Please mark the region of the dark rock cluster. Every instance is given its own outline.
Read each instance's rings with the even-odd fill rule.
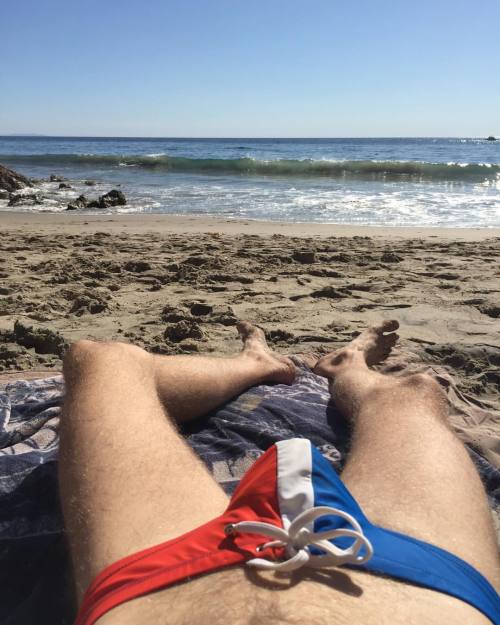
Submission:
[[[124,193],[118,190],[114,189],[109,192],[101,196],[96,200],[88,200],[85,195],[81,195],[74,201],[68,204],[67,210],[90,209],[96,208],[103,209],[118,206],[126,205],[126,199]]]
[[[43,198],[41,194],[35,193],[31,193],[29,194],[10,194],[8,206],[10,207],[20,205],[28,205],[43,204]]]
[[[32,185],[29,179],[22,175],[1,165],[0,166],[0,190],[10,193],[14,192],[27,187],[31,187]]]
[[[30,180],[26,177],[12,170],[0,165],[0,200],[8,200],[8,206],[11,207],[43,204],[44,196],[39,192],[27,193],[26,189],[33,188],[33,183],[39,183],[39,180]],[[69,203],[66,210],[97,209],[105,209],[113,207],[126,205],[126,198],[122,191],[114,189],[94,199],[89,199],[83,194]],[[55,174],[50,174],[48,181],[52,183],[58,183],[58,189],[63,190],[72,189],[72,186],[61,177]],[[93,186],[97,183],[91,180],[87,180],[83,182],[87,186]]]

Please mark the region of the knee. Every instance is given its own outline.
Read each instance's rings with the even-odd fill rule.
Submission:
[[[63,371],[66,381],[70,383],[76,378],[80,378],[86,373],[93,370],[103,370],[117,374],[121,366],[130,366],[131,362],[141,363],[153,357],[137,346],[118,342],[99,342],[88,340],[79,340],[72,344],[66,353],[63,362]]]
[[[63,375],[67,387],[72,387],[83,378],[84,371],[93,360],[98,348],[98,343],[90,340],[78,340],[70,345],[63,358]]]
[[[93,358],[97,351],[99,346],[97,342],[89,340],[78,340],[70,345],[64,356],[63,363],[63,369],[65,372],[71,370],[85,362],[86,362]]]

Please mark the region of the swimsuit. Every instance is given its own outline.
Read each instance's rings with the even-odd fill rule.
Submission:
[[[305,565],[314,568],[343,565],[386,575],[451,595],[470,604],[482,612],[496,625],[500,625],[500,599],[493,587],[478,571],[461,559],[437,547],[409,536],[376,526],[369,521],[329,463],[307,439],[292,439],[276,443],[254,463],[239,484],[226,510],[221,516],[186,534],[124,558],[108,567],[98,575],[86,592],[75,625],[92,625],[104,614],[121,603],[198,575],[241,563],[260,568],[290,571]]]

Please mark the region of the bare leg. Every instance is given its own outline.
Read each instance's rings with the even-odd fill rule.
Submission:
[[[315,372],[330,378],[332,394],[338,407],[354,425],[351,454],[341,477],[371,520],[380,525],[403,532],[439,546],[457,555],[477,568],[493,583],[499,583],[498,556],[493,526],[484,491],[478,475],[464,447],[448,426],[446,398],[437,383],[427,375],[419,374],[401,378],[384,376],[367,368],[386,357],[398,337],[391,333],[398,328],[397,322],[386,322],[380,326],[367,330],[348,346],[321,359]]]
[[[67,391],[63,417],[61,421],[60,482],[64,516],[73,558],[77,588],[80,595],[100,570],[117,559],[186,532],[220,514],[227,504],[227,497],[186,443],[179,436],[174,422],[197,417],[251,386],[265,381],[292,382],[295,374],[292,362],[269,352],[261,331],[244,322],[239,328],[244,340],[244,351],[235,358],[222,359],[194,357],[168,358],[155,357],[136,347],[124,344],[82,341],[72,346],[65,360],[64,371]]]
[[[244,321],[238,324],[238,330],[244,342],[244,347],[241,353],[232,358],[219,358],[195,356],[155,356],[155,374],[158,393],[171,418],[179,423],[191,420],[209,412],[250,387],[265,381],[278,383],[291,384],[295,377],[295,368],[290,359],[271,351],[268,347],[262,330],[248,322]]]

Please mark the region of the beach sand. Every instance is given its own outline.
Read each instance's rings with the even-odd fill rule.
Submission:
[[[236,221],[219,218],[175,217],[160,215],[98,215],[7,213],[0,213],[0,376],[17,371],[60,370],[63,351],[69,343],[81,338],[125,340],[162,354],[189,353],[229,354],[240,348],[235,325],[237,319],[248,319],[264,327],[271,346],[284,353],[337,348],[351,339],[353,333],[380,319],[395,318],[401,322],[399,354],[413,361],[444,364],[463,390],[486,399],[497,395],[500,381],[500,230],[407,229]]]

